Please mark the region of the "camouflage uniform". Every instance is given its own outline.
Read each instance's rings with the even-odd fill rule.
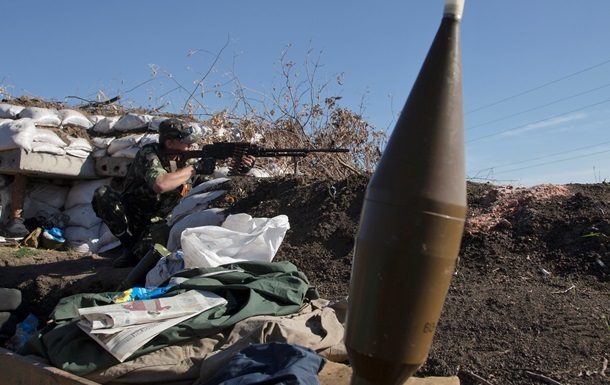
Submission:
[[[109,186],[102,186],[95,191],[92,202],[93,209],[108,227],[113,234],[119,238],[125,247],[131,247],[135,256],[140,260],[157,243],[166,245],[169,229],[166,223],[171,216],[171,212],[178,203],[182,196],[182,186],[172,191],[161,194],[157,194],[152,190],[152,186],[159,177],[167,173],[174,171],[168,162],[163,162],[159,143],[151,143],[142,147],[137,154],[125,178],[122,192],[118,192]],[[190,184],[198,184],[211,177],[203,178],[199,176],[190,180]],[[127,232],[131,233],[131,237],[119,236]]]

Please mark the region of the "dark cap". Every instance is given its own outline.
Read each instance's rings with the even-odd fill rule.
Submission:
[[[171,118],[162,121],[159,125],[159,140],[162,144],[167,139],[176,139],[184,143],[191,144],[197,142],[200,138],[196,129],[189,123],[175,118]]]

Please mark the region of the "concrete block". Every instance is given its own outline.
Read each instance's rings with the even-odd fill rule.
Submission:
[[[96,159],[95,164],[95,169],[96,173],[100,176],[121,177],[125,177],[130,166],[134,159],[126,158],[103,157]]]
[[[93,179],[98,178],[95,171],[95,161],[91,158],[80,158],[68,155],[61,156],[43,153],[28,153],[22,149],[13,149],[9,150],[0,151],[0,173],[13,175],[20,174],[30,176],[72,179]]]

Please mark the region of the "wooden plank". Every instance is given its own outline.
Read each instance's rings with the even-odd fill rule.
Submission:
[[[11,211],[9,215],[10,218],[21,218],[24,206],[26,191],[28,177],[23,174],[16,174],[14,178],[14,182],[12,184]]]
[[[349,385],[352,377],[352,368],[346,365],[329,361],[328,361],[322,370],[319,374],[320,384],[323,385]],[[459,377],[455,376],[449,377],[434,377],[420,378],[412,377],[406,381],[405,385],[460,385]]]

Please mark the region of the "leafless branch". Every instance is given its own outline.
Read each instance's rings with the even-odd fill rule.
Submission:
[[[485,385],[492,385],[491,383],[486,380],[482,377],[471,372],[463,369],[460,369],[459,372]]]
[[[562,385],[561,383],[541,374],[532,372],[530,371],[524,371],[525,374],[535,379],[540,380],[546,383],[553,385]]]

